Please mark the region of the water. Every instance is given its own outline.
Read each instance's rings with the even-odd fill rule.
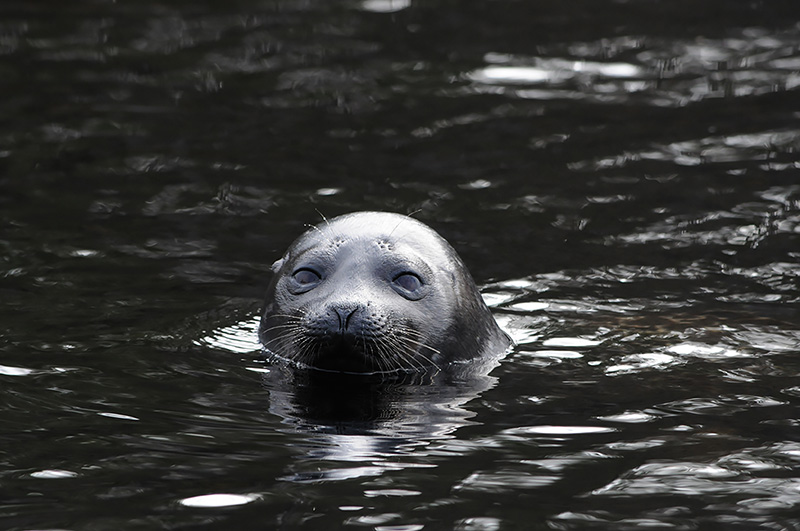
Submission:
[[[4,2],[0,9],[0,382],[0,526],[4,529],[536,529],[800,529],[800,328],[798,290],[800,247],[800,98],[800,13],[793,2],[596,2],[576,4],[378,1],[352,2],[81,2]],[[363,208],[409,212],[438,229],[461,252],[502,324],[519,344],[496,368],[474,376],[366,386],[335,380],[308,380],[267,365],[255,342],[256,320],[270,265],[309,222]]]

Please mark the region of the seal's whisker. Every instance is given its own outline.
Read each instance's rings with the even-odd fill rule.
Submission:
[[[417,345],[421,347],[429,350],[436,354],[440,354],[441,356],[441,351],[430,346],[423,342],[415,340],[410,337],[406,337],[405,340],[409,342]]]
[[[316,346],[311,338],[303,336],[295,339],[294,342],[295,349],[290,357],[290,361],[301,368],[309,366],[308,360],[310,362],[314,357],[314,350]]]
[[[304,365],[304,359],[312,357],[310,350],[314,345],[313,339],[303,334],[303,328],[299,327],[287,330],[264,343],[264,347],[277,357],[297,365]],[[281,354],[274,351],[279,350]],[[284,353],[288,355],[280,355]]]
[[[297,329],[298,327],[297,323],[285,323],[283,324],[277,325],[267,328],[266,328],[261,331],[263,335],[263,333],[270,332],[276,330],[289,328],[293,329]]]
[[[405,371],[410,372],[421,369],[422,367],[421,363],[413,355],[413,353],[408,352],[398,349],[394,349],[395,357],[401,369]]]
[[[316,351],[318,350],[318,346],[310,342],[306,342],[301,344],[299,348],[298,355],[294,359],[295,363],[304,368],[312,365],[311,363],[316,356]]]
[[[400,358],[397,364],[396,358],[397,350],[396,348],[392,348],[389,341],[380,342],[380,349],[383,361],[383,365],[386,373],[396,372],[398,370],[406,370],[402,363],[404,358]]]
[[[403,338],[391,336],[387,336],[386,345],[392,347],[392,351],[401,363],[405,363],[407,368],[406,370],[420,369],[424,368],[424,364],[417,358],[415,349],[406,342],[404,336]]]
[[[387,368],[385,361],[385,355],[379,343],[368,343],[367,345],[368,353],[375,364],[377,369],[376,373],[382,374],[386,372]]]
[[[303,225],[308,228],[308,232],[316,231],[320,236],[322,241],[326,242],[330,246],[335,246],[336,244],[335,234],[328,234],[316,225],[308,224]],[[323,220],[325,221],[327,230],[330,223],[323,215]]]
[[[326,225],[330,225],[330,223],[326,216],[318,209],[316,208],[313,210],[315,210],[326,224]]]
[[[416,351],[416,355],[430,365],[440,371],[439,365],[434,361],[432,357],[427,356],[420,351]],[[429,350],[433,351],[435,355],[443,356],[440,351],[426,344],[419,342],[415,342],[422,348],[426,348]],[[414,340],[408,339],[409,342],[413,342]]]
[[[417,353],[415,348],[408,342],[406,337],[395,337],[393,340],[396,346],[396,351],[407,363],[410,368],[416,367],[421,368],[423,367],[423,363],[416,356]]]
[[[425,338],[419,332],[411,328],[407,327],[400,329],[406,335],[404,339],[409,342],[418,345],[419,347],[427,349],[431,351],[435,354],[442,355],[441,351],[431,346],[424,342],[418,340]]]
[[[376,338],[374,341],[370,341],[371,345],[371,349],[374,353],[376,363],[381,374],[387,374],[398,371],[395,363],[392,358],[393,348],[391,348],[391,335]]]
[[[376,352],[378,359],[378,364],[381,374],[392,372],[392,367],[391,352],[387,349],[382,341],[372,343]]]
[[[299,320],[307,314],[307,310],[298,307],[295,311],[301,315],[278,313],[274,313],[269,315],[268,319],[279,318],[295,319]]]

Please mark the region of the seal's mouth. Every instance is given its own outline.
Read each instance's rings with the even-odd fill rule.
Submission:
[[[273,360],[304,370],[317,370],[325,372],[358,375],[380,375],[384,376],[427,372],[432,369],[438,371],[439,367],[428,358],[419,359],[412,348],[415,344],[409,345],[402,343],[402,338],[387,339],[387,336],[360,335],[339,331],[327,331],[320,334],[303,336],[298,340],[291,343],[284,351],[266,348]]]
[[[273,361],[291,366],[302,371],[307,371],[368,377],[393,378],[411,374],[425,374],[430,371],[438,372],[438,367],[413,368],[387,365],[382,365],[369,357],[357,348],[340,345],[338,349],[330,348],[317,352],[315,356],[306,358],[302,361],[294,358],[288,358],[267,349],[265,350]]]
[[[363,341],[359,341],[351,335],[337,334],[320,343],[317,350],[317,354],[311,364],[315,368],[328,371],[355,373],[375,373],[378,369],[374,359],[367,354],[366,345]]]

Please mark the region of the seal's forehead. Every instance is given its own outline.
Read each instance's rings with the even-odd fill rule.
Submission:
[[[298,239],[292,247],[291,254],[297,256],[313,249],[318,252],[331,253],[344,246],[355,243],[370,245],[374,244],[385,251],[412,251],[417,255],[449,253],[449,244],[434,231],[423,223],[408,217],[396,214],[373,212],[361,212],[338,217],[311,228]]]

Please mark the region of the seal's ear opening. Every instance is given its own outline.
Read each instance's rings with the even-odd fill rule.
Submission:
[[[270,268],[273,273],[277,273],[280,269],[282,266],[284,262],[284,258],[280,258],[272,264],[271,268]]]

